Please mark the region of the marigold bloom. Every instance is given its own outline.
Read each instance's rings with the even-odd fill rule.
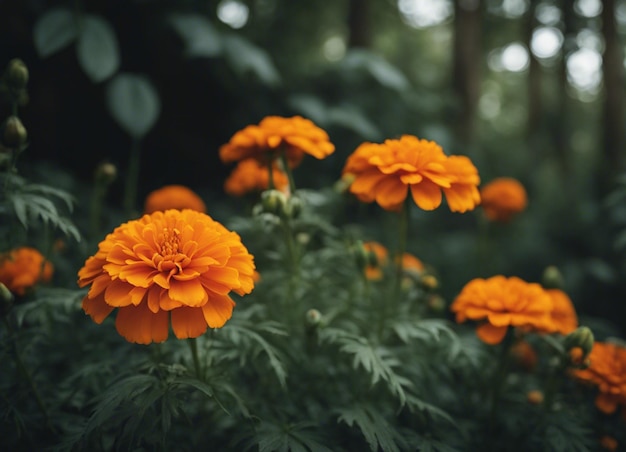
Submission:
[[[247,159],[240,161],[225,182],[224,189],[227,194],[234,196],[242,196],[248,193],[262,191],[269,188],[269,172],[267,164],[262,163],[255,159]],[[274,165],[272,171],[272,175],[274,186],[277,190],[285,191],[289,183],[286,174]]]
[[[325,158],[334,152],[335,148],[325,131],[315,125],[311,120],[298,116],[288,118],[276,116],[268,116],[257,125],[250,125],[235,133],[227,144],[223,145],[219,151],[220,157],[224,163],[228,163],[243,160],[249,158],[254,158],[266,164],[269,156],[272,160],[280,155],[281,150],[285,151],[289,167],[293,168],[299,165],[305,154],[321,159]]]
[[[599,342],[595,342],[589,357],[590,364],[588,368],[580,370],[575,370],[573,373],[578,380],[597,386],[599,392],[595,400],[596,407],[605,414],[610,414],[616,411],[618,404],[626,408],[626,347],[611,343]]]
[[[206,212],[206,206],[203,200],[193,191],[189,188],[181,185],[168,185],[153,191],[146,197],[144,208],[144,214],[150,214],[157,211],[163,211],[171,209],[176,209],[180,210],[187,209],[191,209],[200,212]]]
[[[559,289],[546,289],[546,291],[551,298],[553,303],[553,308],[551,312],[552,323],[555,331],[564,335],[568,334],[575,330],[578,326],[578,318],[572,302],[570,298],[566,293]]]
[[[544,331],[555,331],[550,315],[553,307],[553,300],[540,285],[535,283],[528,283],[517,277],[508,278],[499,275],[486,279],[478,278],[470,281],[452,303],[451,310],[456,313],[456,321],[460,323],[469,320],[478,320],[483,322],[477,329],[477,333],[480,339],[489,344],[497,344],[503,340],[509,326],[518,327],[525,329]]]
[[[490,220],[494,221],[507,222],[516,214],[521,212],[527,207],[527,195],[524,186],[516,179],[503,177],[495,179],[481,188],[480,193],[481,203],[485,216]]]
[[[117,307],[116,330],[130,342],[141,343],[162,342],[167,339],[170,321],[175,336],[180,339],[198,337],[209,328],[221,328],[231,316],[235,304],[228,293],[232,291],[241,295],[251,292],[254,286],[254,269],[253,256],[248,253],[237,233],[230,231],[204,213],[187,209],[182,211],[176,210],[158,211],[119,226],[100,243],[97,253],[88,259],[78,274],[80,287],[91,286],[82,303],[83,310],[97,323],[101,323]]]
[[[39,282],[48,282],[51,280],[54,268],[50,262],[44,260],[44,256],[36,249],[29,247],[20,247],[0,255],[0,282],[4,284],[12,293],[23,296],[27,290],[35,285]]]
[[[411,273],[420,274],[423,272],[425,267],[422,261],[413,255],[409,253],[405,252],[402,256],[402,269],[407,272]]]
[[[373,254],[376,258],[376,263],[371,263],[365,267],[365,275],[368,280],[381,280],[383,275],[382,267],[387,264],[388,258],[388,249],[379,243],[374,241],[363,242],[363,246],[365,250]]]
[[[436,143],[405,134],[399,139],[388,139],[383,144],[362,143],[347,160],[342,174],[352,174],[355,178],[349,189],[362,202],[376,202],[385,210],[398,210],[410,192],[415,203],[424,210],[432,210],[440,206],[445,193],[450,211],[463,212],[474,209],[480,201],[478,186],[480,179],[477,170],[469,158],[462,156],[446,156],[441,147]]]

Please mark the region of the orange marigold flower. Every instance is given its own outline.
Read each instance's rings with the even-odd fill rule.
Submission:
[[[617,450],[619,445],[618,441],[614,438],[610,436],[606,435],[605,435],[600,438],[600,445],[605,449],[609,451],[613,452]]]
[[[39,282],[48,282],[51,280],[54,268],[50,262],[45,260],[43,255],[36,249],[29,247],[20,247],[0,255],[0,282],[4,284],[9,290],[15,294],[23,296],[27,290],[35,285]]]
[[[497,344],[503,340],[509,326],[518,327],[525,329],[544,331],[554,331],[550,315],[553,307],[553,300],[540,285],[535,283],[528,283],[517,277],[508,278],[499,275],[486,279],[478,278],[470,281],[452,303],[451,310],[456,313],[456,321],[460,323],[469,320],[478,320],[483,322],[477,329],[477,333],[480,339],[489,344]]]
[[[566,335],[575,330],[578,326],[578,320],[576,312],[570,297],[566,293],[559,289],[546,289],[546,291],[551,298],[553,303],[553,308],[551,312],[551,315],[554,331]]]
[[[290,169],[298,166],[306,153],[318,159],[325,158],[334,152],[335,148],[325,131],[315,125],[311,120],[298,116],[288,118],[276,116],[268,116],[257,125],[250,125],[235,133],[227,144],[223,145],[219,151],[221,160],[226,163],[252,158],[258,159],[262,163],[266,163],[268,155],[272,160],[279,156],[279,152],[284,150]]]
[[[495,179],[480,189],[481,204],[485,215],[489,220],[495,221],[507,222],[516,214],[521,212],[527,207],[527,195],[524,186],[516,179],[503,177]]]
[[[176,209],[180,210],[187,209],[191,209],[200,212],[206,212],[206,206],[203,200],[192,190],[186,186],[178,185],[167,185],[151,192],[146,198],[144,206],[144,214],[150,214],[157,211],[163,211],[171,209]]]
[[[368,280],[381,280],[383,275],[382,271],[382,267],[387,264],[388,258],[388,249],[379,243],[374,241],[369,242],[364,242],[363,245],[364,249],[375,256],[375,262],[370,262],[365,269],[365,275]]]
[[[599,342],[595,342],[589,357],[590,366],[585,369],[577,370],[573,371],[574,376],[579,380],[597,386],[599,392],[595,400],[596,407],[605,414],[610,414],[616,411],[619,404],[626,409],[626,347],[611,343]]]
[[[479,173],[469,158],[462,156],[446,156],[441,147],[436,143],[405,134],[399,139],[388,139],[383,144],[362,143],[347,160],[342,174],[352,174],[355,178],[349,189],[362,202],[376,202],[385,210],[398,210],[410,192],[415,203],[424,210],[432,210],[440,206],[445,193],[450,211],[463,212],[474,209],[480,201],[480,195],[477,187],[480,182]]]
[[[269,173],[267,164],[262,163],[255,159],[247,159],[240,161],[225,182],[224,187],[225,192],[233,196],[242,196],[251,192],[263,191],[269,188]],[[274,165],[272,172],[274,187],[281,191],[286,191],[289,183],[286,174]]]
[[[231,291],[241,295],[252,292],[255,267],[253,257],[243,245],[238,234],[230,231],[204,213],[188,209],[182,211],[176,210],[158,211],[119,226],[100,243],[97,253],[88,259],[78,274],[79,287],[91,286],[82,303],[83,310],[97,323],[101,323],[117,307],[116,330],[130,342],[141,343],[162,342],[167,339],[170,321],[175,336],[180,339],[198,337],[209,328],[221,328],[231,316],[235,304],[229,295]]]

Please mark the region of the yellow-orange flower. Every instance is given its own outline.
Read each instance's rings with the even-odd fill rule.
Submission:
[[[237,233],[230,231],[204,213],[188,209],[159,211],[120,225],[102,241],[96,254],[88,259],[78,274],[80,287],[91,286],[82,303],[83,310],[97,323],[101,323],[117,307],[116,330],[129,341],[143,344],[166,341],[170,322],[175,336],[180,339],[198,337],[209,328],[221,328],[230,318],[235,304],[230,295],[231,291],[243,295],[252,291],[255,268],[252,255],[246,249]]]
[[[423,272],[425,267],[422,261],[413,255],[409,253],[405,252],[402,256],[402,269],[407,272],[411,273],[420,274]]]
[[[194,191],[187,187],[180,185],[167,185],[151,192],[146,198],[144,205],[144,214],[150,214],[157,211],[163,211],[171,209],[176,209],[180,210],[187,209],[191,209],[200,212],[206,212],[206,206],[203,200]]]
[[[462,212],[474,209],[481,200],[477,186],[480,182],[478,171],[469,158],[462,156],[447,156],[437,143],[405,134],[399,139],[388,139],[383,144],[363,143],[349,156],[343,170],[343,175],[350,174],[354,176],[354,180],[350,187],[350,192],[363,202],[376,202],[385,210],[398,210],[410,193],[415,203],[424,210],[432,210],[440,206],[444,193],[451,211]]]
[[[553,303],[553,307],[551,314],[552,324],[554,331],[566,335],[575,330],[578,326],[578,320],[576,312],[570,297],[566,293],[559,289],[546,289],[546,291],[551,298]]]
[[[508,278],[499,275],[487,279],[477,278],[467,283],[451,305],[451,310],[456,313],[456,321],[460,323],[469,320],[477,320],[483,322],[477,329],[477,333],[480,339],[489,344],[496,344],[501,342],[506,334],[509,326],[522,328],[528,330],[553,331],[554,327],[550,316],[553,306],[553,300],[540,285],[535,283],[528,283],[517,277]]]
[[[248,193],[262,191],[269,188],[269,172],[267,164],[264,164],[255,159],[247,159],[240,161],[225,182],[224,187],[225,192],[233,196],[242,196]],[[281,191],[285,191],[288,186],[288,179],[285,173],[278,168],[275,164],[272,170],[272,175],[274,187]]]
[[[364,249],[375,256],[376,264],[370,262],[365,269],[365,275],[368,280],[380,280],[383,276],[382,267],[387,264],[388,258],[388,249],[379,243],[374,241],[364,242],[363,245]]]
[[[50,282],[54,269],[52,264],[44,259],[43,255],[36,249],[29,247],[20,247],[0,255],[0,282],[4,284],[9,290],[15,294],[23,296],[27,290],[39,282]]]
[[[220,157],[225,164],[250,158],[258,159],[262,163],[267,163],[268,157],[272,160],[279,156],[281,151],[285,152],[289,167],[294,168],[300,163],[306,153],[320,160],[334,153],[335,147],[330,141],[326,132],[314,124],[311,120],[298,116],[288,118],[276,116],[268,116],[257,125],[250,125],[235,133],[227,144],[223,145],[219,151]]]
[[[626,410],[626,347],[611,343],[601,342],[595,342],[589,357],[590,364],[588,368],[580,370],[574,370],[574,376],[581,381],[597,386],[599,392],[595,399],[595,404],[598,409],[606,414],[610,414],[616,411],[617,407],[621,405]]]
[[[503,177],[495,179],[481,188],[480,193],[481,199],[481,203],[485,216],[490,220],[494,221],[507,222],[516,214],[521,212],[527,207],[527,194],[523,185],[517,179]]]

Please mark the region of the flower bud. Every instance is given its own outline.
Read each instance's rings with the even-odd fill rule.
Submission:
[[[306,312],[305,317],[307,327],[318,327],[322,320],[322,314],[316,309],[310,309]]]
[[[6,285],[0,282],[0,313],[4,315],[10,310],[13,304],[14,297],[10,290],[6,286]]]
[[[564,282],[562,274],[556,266],[549,266],[544,269],[542,280],[542,285],[547,289],[564,289]]]
[[[285,194],[278,190],[273,189],[264,191],[261,195],[261,203],[264,213],[271,213],[275,215],[282,216],[285,212],[287,201]]]
[[[116,166],[108,162],[104,162],[99,164],[95,172],[95,179],[96,183],[104,185],[108,185],[114,181],[117,175],[117,170]]]
[[[352,247],[352,252],[354,256],[358,270],[364,270],[369,264],[369,256],[370,252],[365,249],[361,240],[357,240]]]
[[[24,89],[26,87],[29,77],[29,73],[28,69],[24,63],[21,59],[14,59],[9,62],[6,70],[4,78],[7,85],[13,89],[18,90]]]
[[[427,305],[431,311],[437,313],[441,313],[445,311],[446,307],[446,303],[443,297],[439,295],[433,294],[428,297]]]
[[[564,347],[568,352],[574,365],[579,365],[583,364],[590,353],[594,344],[594,335],[590,328],[585,326],[581,326],[565,337],[564,342]],[[576,350],[580,348],[580,352]]]
[[[287,200],[285,207],[285,216],[293,219],[298,218],[302,210],[304,203],[300,197],[292,195]]]
[[[434,275],[424,274],[420,279],[420,284],[424,289],[429,290],[435,290],[439,285],[439,283],[437,279]]]
[[[5,146],[15,149],[21,148],[26,142],[27,138],[27,131],[18,116],[11,116],[5,121],[4,128],[2,137],[2,141]]]
[[[527,393],[527,401],[532,404],[535,405],[540,405],[544,400],[544,395],[541,391],[537,390],[532,390]]]
[[[345,193],[349,188],[355,179],[355,175],[350,173],[348,173],[344,175],[337,181],[336,181],[333,187],[333,190],[338,193]]]

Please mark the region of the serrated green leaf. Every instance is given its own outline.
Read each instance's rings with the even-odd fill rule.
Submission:
[[[169,22],[177,33],[181,36],[185,44],[185,54],[190,57],[215,57],[222,53],[223,48],[221,35],[213,26],[207,18],[199,14],[174,14],[169,17]]]
[[[133,137],[139,139],[146,135],[154,125],[160,113],[161,104],[158,94],[148,79],[144,76],[132,74],[119,74],[108,83],[106,95],[107,105],[112,116],[125,131]]]
[[[115,32],[109,23],[102,17],[93,15],[85,15],[82,20],[81,32],[78,38],[77,47],[77,57],[80,65],[90,79],[96,83],[101,82],[112,76],[118,70],[120,63],[120,58],[118,44]]]
[[[63,8],[53,8],[44,13],[36,22],[33,31],[33,35],[35,47],[40,56],[45,58],[57,52],[67,46],[77,38],[77,29],[75,19],[73,14],[69,9]]]
[[[393,427],[376,409],[366,406],[359,406],[351,408],[337,410],[338,415],[338,422],[344,422],[350,427],[357,426],[363,435],[371,450],[374,451],[382,450],[388,452],[400,451],[405,449],[403,440],[401,436]]]

